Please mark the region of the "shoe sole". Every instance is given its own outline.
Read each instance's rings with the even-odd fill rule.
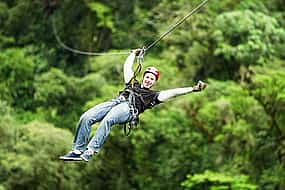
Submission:
[[[83,156],[80,156],[81,160],[85,161],[86,162],[90,161],[89,160],[84,158]]]
[[[63,157],[59,157],[60,160],[67,161],[82,161],[82,160],[81,156],[80,158],[75,158]]]

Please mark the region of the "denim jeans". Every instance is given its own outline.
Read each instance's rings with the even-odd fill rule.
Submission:
[[[110,101],[105,102],[97,105],[85,112],[80,118],[77,128],[73,143],[73,150],[78,150],[84,152],[88,148],[92,149],[95,152],[99,152],[102,145],[110,132],[112,125],[117,124],[121,124],[129,121],[132,116],[130,112],[129,103],[125,100],[121,98],[117,98]],[[92,124],[101,121],[101,122],[90,142],[88,142]]]

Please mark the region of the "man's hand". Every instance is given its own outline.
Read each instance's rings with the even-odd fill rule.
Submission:
[[[201,91],[205,89],[207,86],[207,84],[201,81],[197,81],[199,82],[197,84],[193,86],[193,92]]]

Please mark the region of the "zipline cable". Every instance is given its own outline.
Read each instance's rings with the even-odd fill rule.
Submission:
[[[175,23],[171,25],[167,31],[160,35],[160,37],[147,46],[146,45],[145,51],[146,51],[153,47],[154,46],[166,36],[170,33],[175,29],[187,19],[201,9],[209,0],[204,0],[203,2],[198,5],[198,6],[193,9],[186,15]]]
[[[202,2],[197,6],[193,9],[186,15],[182,18],[170,26],[168,30],[160,35],[157,39],[148,45],[143,47],[142,50],[143,52],[141,56],[142,56],[142,58],[146,51],[150,49],[163,39],[166,36],[174,30],[180,25],[187,19],[194,14],[200,10],[209,0],[205,0]],[[74,53],[83,55],[96,56],[111,55],[109,56],[116,55],[126,55],[130,53],[128,52],[94,52],[84,51],[73,48],[70,47],[63,42],[61,40],[59,36],[56,28],[54,16],[52,19],[52,24],[53,32],[57,42],[61,46],[65,49]]]
[[[76,54],[87,55],[91,56],[95,56],[112,55],[126,55],[130,53],[128,52],[98,52],[94,52],[84,51],[73,48],[70,47],[63,42],[62,41],[59,36],[55,25],[55,20],[53,16],[52,21],[52,26],[54,35],[58,44],[63,48],[67,50]]]

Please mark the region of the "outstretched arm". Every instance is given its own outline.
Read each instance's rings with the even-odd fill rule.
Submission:
[[[202,90],[206,88],[206,83],[199,81],[195,86],[191,87],[178,88],[172,89],[161,91],[160,91],[158,96],[157,99],[162,102],[163,102],[173,97],[174,97],[185,94],[193,92],[197,92]]]

